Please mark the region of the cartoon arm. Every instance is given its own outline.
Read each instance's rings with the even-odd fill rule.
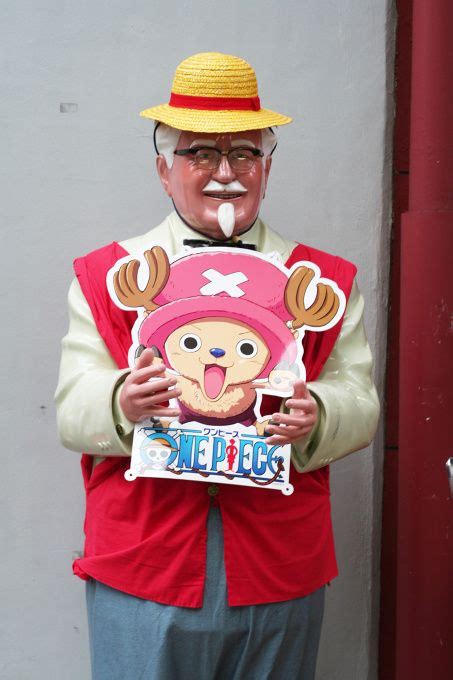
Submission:
[[[295,363],[291,363],[282,361],[271,370],[266,381],[254,381],[250,384],[254,389],[271,390],[278,392],[289,392],[298,378],[300,377],[300,367]]]

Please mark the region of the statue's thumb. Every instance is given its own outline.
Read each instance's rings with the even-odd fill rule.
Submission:
[[[293,397],[291,398],[297,399],[301,399],[308,398],[309,396],[309,392],[305,382],[301,380],[299,380],[294,383],[293,393]]]
[[[144,368],[152,364],[155,357],[154,351],[150,348],[146,348],[139,356],[134,367],[138,369]]]

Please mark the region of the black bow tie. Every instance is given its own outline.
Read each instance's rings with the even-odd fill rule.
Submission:
[[[256,250],[256,246],[253,244],[243,243],[241,240],[233,241],[207,240],[199,239],[183,239],[183,245],[195,248],[196,247],[222,247],[243,248],[251,250]]]

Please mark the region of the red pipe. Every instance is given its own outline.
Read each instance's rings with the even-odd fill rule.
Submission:
[[[391,256],[389,288],[389,313],[388,324],[385,426],[385,438],[382,505],[382,528],[380,582],[379,680],[395,680],[396,642],[396,587],[398,532],[397,522],[398,492],[398,482],[399,364],[400,281],[401,239],[401,215],[408,210],[411,85],[412,0],[397,0],[397,11],[398,17],[395,48],[395,104],[396,112],[393,135],[393,211]]]
[[[409,211],[444,211],[453,209],[453,136],[453,4],[452,0],[415,0],[413,8],[412,96],[411,121],[410,174]]]
[[[453,304],[452,266],[453,262],[453,93],[451,80],[453,75],[453,0],[414,0],[411,102],[411,128],[409,182],[409,210],[403,215],[401,242],[399,421],[398,492],[397,525],[398,529],[396,611],[396,680],[450,680],[453,676],[453,597],[451,572],[453,568],[452,520],[453,502],[450,498],[445,470],[445,459],[453,454],[452,409],[453,399],[453,335],[451,327]]]

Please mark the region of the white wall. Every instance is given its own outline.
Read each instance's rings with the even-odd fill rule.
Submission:
[[[390,152],[393,22],[386,0],[256,0],[252,2],[101,0],[22,0],[2,5],[5,82],[1,103],[3,132],[8,136],[1,171],[3,238],[2,286],[3,352],[6,361],[2,384],[5,397],[1,411],[4,462],[0,496],[3,548],[0,572],[2,610],[0,640],[0,677],[6,680],[83,680],[89,678],[88,652],[83,583],[70,574],[73,552],[81,549],[84,502],[78,454],[64,451],[58,443],[52,399],[57,375],[60,339],[67,327],[66,298],[73,258],[105,243],[145,231],[163,218],[170,206],[155,177],[151,123],[137,116],[141,109],[167,100],[174,68],[186,55],[213,49],[245,57],[257,69],[262,105],[293,116],[296,122],[282,129],[262,216],[281,233],[353,260],[359,267],[359,283],[366,297],[368,334],[376,356],[377,381],[383,387],[389,220]],[[333,511],[341,576],[329,588],[317,680],[371,680],[376,677],[376,663],[382,440],[380,435],[373,447],[332,467]],[[77,112],[60,113],[60,103],[77,103]]]

